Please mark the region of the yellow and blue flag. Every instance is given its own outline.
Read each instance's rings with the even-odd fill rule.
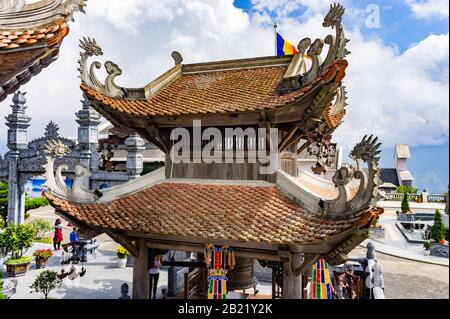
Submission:
[[[277,56],[292,55],[298,53],[298,51],[296,47],[286,40],[277,32],[276,34],[277,36]]]

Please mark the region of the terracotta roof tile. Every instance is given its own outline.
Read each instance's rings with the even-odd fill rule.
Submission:
[[[96,226],[103,229],[136,231],[156,235],[165,235],[170,234],[182,237],[209,238],[214,239],[219,238],[238,241],[289,243],[301,244],[317,242],[351,228],[356,224],[366,224],[372,215],[362,212],[345,219],[332,219],[307,213],[296,203],[290,200],[273,186],[233,186],[175,183],[163,183],[107,203],[93,204],[82,204],[72,203],[48,193],[46,195],[52,205],[59,211],[89,226]]]
[[[275,109],[292,103],[311,89],[320,81],[341,81],[344,76],[347,65],[346,60],[336,60],[334,64],[318,78],[308,85],[298,90],[285,94],[279,94],[278,88],[286,71],[287,66],[267,66],[255,68],[225,70],[196,73],[183,73],[175,80],[149,98],[133,99],[126,99],[112,98],[98,92],[82,83],[80,87],[91,99],[118,112],[138,116],[172,116],[194,114],[234,113]]]
[[[37,43],[40,39],[45,42],[49,48],[60,42],[68,33],[69,29],[67,23],[63,19],[59,19],[49,26],[45,28],[41,28],[36,30],[16,31],[6,31],[0,32],[0,50],[15,49],[13,48],[23,47]]]
[[[181,75],[177,80],[170,84],[155,95],[147,99],[130,100],[109,98],[82,84],[81,88],[90,96],[117,111],[134,115],[153,116],[219,113],[235,113],[271,109],[283,106],[293,101],[303,94],[302,90],[289,94],[281,95],[276,91],[285,71],[285,67],[271,67],[193,74]]]

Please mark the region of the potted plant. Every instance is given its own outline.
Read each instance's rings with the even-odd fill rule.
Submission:
[[[6,260],[5,264],[7,267],[7,274],[14,277],[25,274],[28,269],[32,259],[32,257],[23,256],[32,245],[35,231],[32,225],[26,224],[18,224],[7,228],[1,235],[1,242],[7,252],[11,252],[11,257]]]
[[[36,250],[33,254],[33,255],[35,258],[36,264],[36,268],[39,268],[37,269],[44,267],[48,264],[48,260],[53,254],[51,250],[49,249],[43,249],[41,250]]]
[[[432,227],[431,228],[431,237],[437,242],[442,245],[445,244],[445,225],[444,225],[440,211],[437,208],[434,215],[434,222]]]
[[[424,255],[428,256],[430,255],[430,251],[431,243],[429,241],[425,241],[423,244],[424,250]]]
[[[119,246],[116,251],[116,252],[118,259],[118,267],[120,268],[124,268],[126,267],[127,259],[129,253],[124,247],[120,246]]]
[[[30,288],[34,290],[29,293],[37,292],[35,293],[40,293],[44,294],[44,298],[47,299],[50,292],[52,290],[60,286],[62,282],[62,280],[58,278],[58,273],[53,271],[45,270],[38,275],[32,285],[30,285]]]

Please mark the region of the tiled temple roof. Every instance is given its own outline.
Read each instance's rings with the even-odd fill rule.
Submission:
[[[98,102],[104,107],[108,107],[120,113],[136,116],[168,116],[228,113],[235,113],[270,110],[289,105],[313,89],[318,82],[332,80],[334,76],[341,77],[347,65],[343,60],[336,61],[328,70],[308,85],[289,93],[283,94],[278,91],[289,64],[281,65],[274,60],[273,65],[233,69],[213,70],[195,73],[181,73],[178,77],[155,93],[150,95],[146,98],[116,98],[110,97],[82,83],[80,87],[87,94],[90,99]],[[334,117],[333,125],[338,126],[344,114]]]
[[[62,199],[51,193],[45,194],[53,206],[59,212],[89,227],[105,230],[118,231],[131,231],[154,236],[173,235],[181,238],[201,239],[213,241],[217,239],[244,242],[287,244],[306,244],[317,243],[350,229],[367,225],[376,213],[372,208],[344,218],[333,219],[306,212],[295,202],[289,199],[274,186],[223,185],[211,184],[196,184],[169,182],[159,184],[109,202],[94,204],[79,204]]]

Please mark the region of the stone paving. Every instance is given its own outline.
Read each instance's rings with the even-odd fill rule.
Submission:
[[[385,294],[387,299],[449,299],[449,270],[448,266],[434,265],[426,263],[408,260],[387,255],[377,252],[378,261],[383,268],[384,272],[385,286]],[[351,256],[365,256],[366,250],[364,247],[360,246],[351,252]]]

